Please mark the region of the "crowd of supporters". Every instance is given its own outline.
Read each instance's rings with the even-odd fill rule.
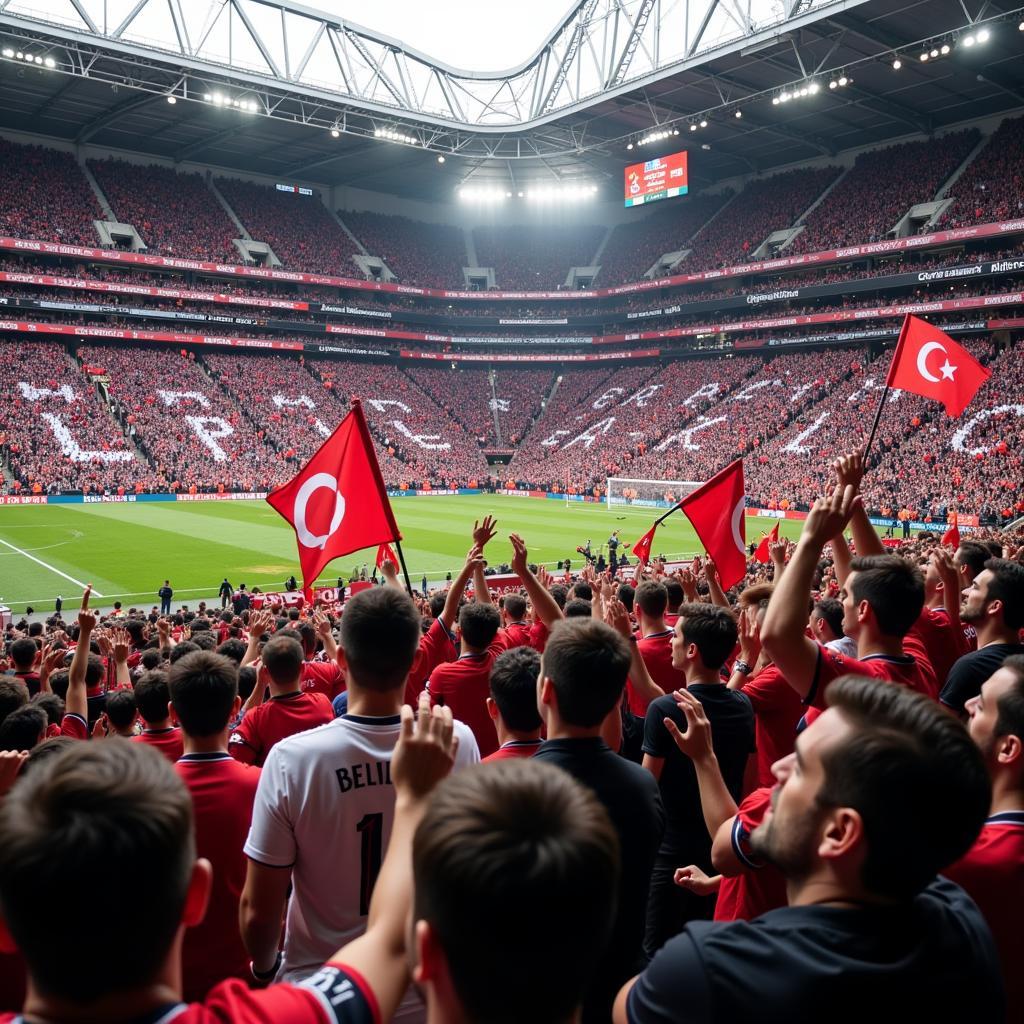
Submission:
[[[150,251],[171,256],[191,257],[218,262],[240,263],[239,253],[231,241],[240,234],[200,174],[177,172],[171,168],[155,165],[141,165],[111,158],[104,160],[90,160],[88,165],[111,206],[118,222],[133,225]]]
[[[976,128],[946,134],[938,146],[929,140],[908,142],[869,151],[858,156],[853,167],[806,219],[804,229],[787,252],[800,253],[818,251],[886,238],[913,205],[932,202],[943,184],[968,155],[980,138]]]
[[[494,268],[495,285],[498,290],[556,290],[564,287],[571,267],[590,267],[598,247],[607,230],[603,226],[579,224],[574,221],[561,224],[529,225],[513,225],[473,228],[473,234],[478,266]]]
[[[946,194],[954,200],[944,213],[942,226],[958,226],[997,221],[1024,215],[1024,117],[1005,119]]]
[[[39,146],[16,144],[0,137],[0,176],[5,186],[0,195],[0,230],[12,237],[91,246],[99,243],[93,220],[103,219],[103,213],[72,153]]]

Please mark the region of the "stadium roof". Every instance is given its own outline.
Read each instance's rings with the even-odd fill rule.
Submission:
[[[448,199],[464,181],[513,189],[560,180],[596,182],[609,199],[619,195],[623,164],[685,147],[692,150],[692,187],[915,133],[929,135],[943,127],[1024,107],[1024,7],[1000,0],[807,0],[581,0],[547,33],[534,57],[502,74],[453,68],[391,38],[286,0],[0,0],[0,127],[219,167],[432,200]],[[635,143],[656,129],[670,134],[641,147]]]

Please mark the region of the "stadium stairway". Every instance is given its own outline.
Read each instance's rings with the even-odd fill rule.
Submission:
[[[845,178],[852,169],[852,164],[843,169],[794,222],[793,226],[798,227],[803,225],[806,219],[830,194]],[[780,252],[785,250],[793,239],[781,248]]]
[[[78,161],[84,177],[92,190],[100,206],[108,220],[117,223],[118,219],[110,203],[94,175],[87,165],[84,157],[80,156]]]
[[[982,150],[988,145],[992,138],[991,133],[983,133],[975,146],[937,191],[934,197],[934,202],[945,198],[957,181],[965,172]]]
[[[339,211],[331,209],[331,214],[345,233],[359,249],[364,256],[379,255],[370,253],[362,242],[350,229],[341,216]]]
[[[239,231],[239,237],[251,241],[252,237],[239,217],[222,193],[216,186],[213,175],[208,173],[206,176],[206,183],[210,190],[229,218]]]

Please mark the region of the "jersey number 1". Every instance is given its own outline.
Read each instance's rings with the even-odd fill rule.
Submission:
[[[381,867],[382,853],[383,813],[371,813],[365,815],[357,824],[356,829],[361,838],[360,912],[362,916],[368,915],[371,896]]]

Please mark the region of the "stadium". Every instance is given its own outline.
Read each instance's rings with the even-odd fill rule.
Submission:
[[[184,757],[222,755],[194,739],[186,720],[142,713],[177,701],[173,681],[214,648],[238,665],[229,752],[265,764],[245,726],[290,693],[266,667],[304,647],[301,691],[384,717],[360,673],[372,674],[353,620],[385,647],[361,601],[401,637],[397,591],[408,591],[424,633],[402,694],[413,705],[424,686],[465,732],[454,764],[584,728],[557,710],[516,733],[488,676],[501,637],[571,671],[570,619],[634,640],[631,665],[601,728],[619,763],[656,761],[654,796],[632,775],[617,782],[643,806],[664,800],[669,821],[655,861],[631,860],[613,802],[606,803],[625,858],[651,888],[620,885],[609,947],[591,949],[601,980],[537,978],[552,1013],[513,1000],[497,1017],[464,977],[426,1007],[365,953],[376,926],[370,897],[384,857],[396,812],[366,803],[359,824],[359,909],[318,927],[303,917],[300,875],[280,943],[245,915],[273,886],[253,873],[291,864],[248,807],[228,891],[212,897],[219,934],[198,927],[173,999],[203,1000],[218,982],[303,981],[350,939],[359,951],[317,982],[329,1011],[273,985],[261,1010],[220,1003],[216,1019],[472,1020],[656,1021],[659,998],[711,1004],[710,989],[659,989],[658,958],[693,921],[738,920],[793,903],[793,876],[760,845],[776,889],[744,877],[759,861],[744,837],[766,827],[773,760],[793,756],[798,728],[837,719],[822,695],[834,676],[869,676],[924,693],[945,717],[928,725],[845,682],[828,688],[871,741],[867,703],[926,748],[1021,735],[985,785],[1011,836],[986,866],[1015,874],[1004,888],[972,888],[974,850],[934,831],[933,875],[953,865],[991,956],[961,956],[964,986],[988,986],[991,1014],[1024,1012],[1024,991],[1004,967],[1020,949],[1003,916],[1024,907],[1024,714],[1009,696],[991,736],[974,723],[982,685],[1024,688],[1024,490],[1024,6],[998,0],[582,0],[564,10],[526,1],[516,17],[491,5],[258,0],[0,0],[0,673],[1,793],[29,789],[14,779],[39,739],[182,732]],[[39,980],[30,940],[0,947],[0,1014],[96,1020],[104,989]],[[739,985],[707,1020],[816,1019],[794,994],[751,1016]],[[747,765],[732,718],[699,689],[723,681],[751,711]],[[716,791],[678,729],[704,735],[722,763]],[[720,660],[684,640],[686,624],[732,638]],[[935,966],[924,955],[885,982],[906,994]],[[7,675],[50,715],[45,733],[25,742],[35,720]],[[841,903],[878,897],[868,882],[824,887]],[[698,840],[672,820],[675,797],[696,807]],[[737,853],[722,868],[711,791]],[[447,673],[467,659],[485,659],[472,684]],[[444,737],[407,734],[412,760]],[[961,828],[983,845],[995,816]],[[968,1019],[929,995],[940,1019]],[[136,708],[120,727],[106,706]],[[903,799],[932,807],[906,782]]]

